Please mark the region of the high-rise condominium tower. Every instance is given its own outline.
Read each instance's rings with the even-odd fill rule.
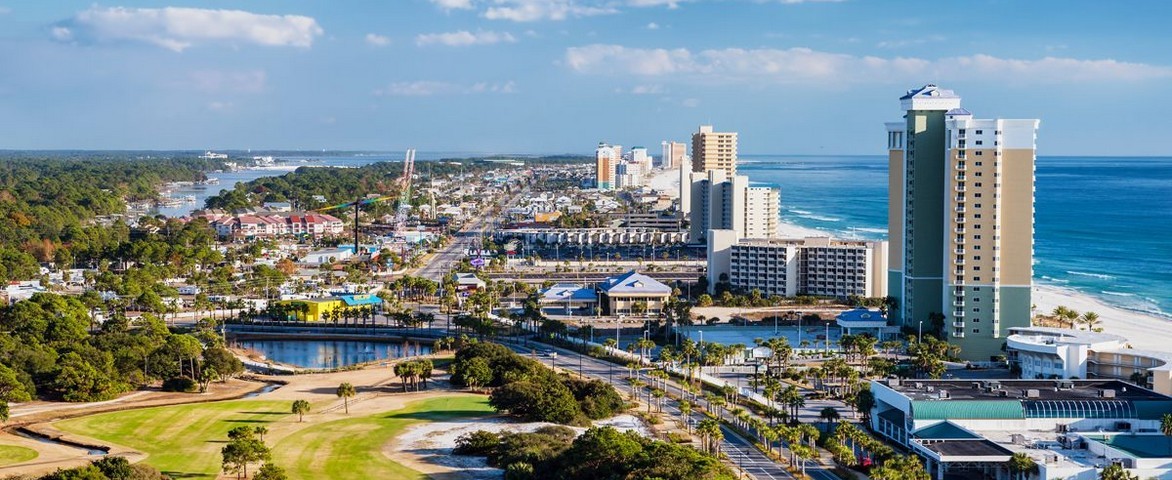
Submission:
[[[954,92],[928,85],[901,96],[904,121],[887,123],[889,159],[889,290],[898,303],[890,312],[892,320],[928,333],[942,323],[941,333],[951,342],[961,347],[961,357],[981,362],[1003,353],[1002,348],[1009,328],[1029,325],[1031,314],[1031,291],[1033,240],[1035,141],[1039,120],[974,119]]]
[[[723,170],[729,177],[736,176],[737,142],[737,132],[714,132],[711,125],[699,126],[698,132],[692,135],[692,171],[701,173],[711,170]]]

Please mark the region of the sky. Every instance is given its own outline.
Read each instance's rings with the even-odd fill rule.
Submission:
[[[591,153],[598,142],[654,146],[665,140],[686,141],[701,123],[740,133],[740,154],[884,154],[886,139],[883,122],[900,120],[899,97],[907,90],[930,82],[956,91],[977,118],[1040,118],[1039,155],[1171,155],[1166,110],[1172,106],[1172,2],[1154,0],[1119,3],[1095,1],[659,0],[412,0],[118,1],[114,3],[0,0],[0,149],[286,149],[466,151],[492,153]]]

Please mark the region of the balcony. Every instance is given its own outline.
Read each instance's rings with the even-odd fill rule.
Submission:
[[[954,311],[953,313],[953,317],[956,318],[962,318],[965,316],[965,312],[963,311]]]
[[[955,201],[959,203],[964,203],[966,200],[967,199],[963,196],[958,196],[954,198],[954,202]]]
[[[957,186],[956,188],[955,186],[955,191],[959,193],[963,193],[967,191],[966,190],[965,186]]]
[[[965,229],[963,226],[959,226],[955,228],[954,229],[954,233],[959,234],[963,234],[965,233]]]
[[[967,220],[963,217],[959,217],[954,219],[954,223],[959,224],[964,224],[966,221]]]
[[[965,241],[963,238],[956,238],[955,240],[954,238],[954,243],[958,245],[964,245]]]
[[[962,182],[967,180],[966,176],[962,174],[955,176],[955,180],[960,181]]]
[[[965,322],[961,321],[954,321],[952,325],[956,328],[964,328],[965,324]]]
[[[957,338],[964,338],[965,336],[963,330],[958,330],[953,332],[952,337]]]
[[[953,302],[954,307],[963,307],[964,305],[964,301],[958,299]]]
[[[957,267],[965,265],[965,263],[964,259],[958,259],[954,261],[954,265],[959,266]]]
[[[953,252],[957,255],[963,255],[965,252],[966,251],[962,248],[956,248]],[[959,244],[960,239],[957,239]]]
[[[957,297],[964,297],[966,292],[962,289],[959,289],[959,288],[954,291],[953,295]]]
[[[966,171],[967,167],[963,164],[960,164],[956,166],[956,171]]]
[[[966,207],[964,206],[958,206],[954,208],[954,211],[957,213],[965,213],[966,211]]]

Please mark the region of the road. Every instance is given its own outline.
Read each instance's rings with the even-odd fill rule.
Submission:
[[[726,425],[721,425],[725,437],[721,445],[722,451],[728,456],[731,463],[741,468],[753,478],[760,480],[794,479],[783,466],[773,461],[762,452],[754,447],[749,440],[741,437]],[[627,374],[625,368],[570,351],[542,344],[530,343],[531,347],[508,345],[521,354],[530,354],[534,349],[539,350],[555,349],[558,353],[556,358],[542,358],[543,362],[553,363],[571,371],[578,371],[588,377],[593,377],[612,384],[621,392],[631,390],[625,380]],[[666,412],[677,418],[681,415],[676,400],[666,400],[663,405]],[[672,397],[681,398],[684,393],[674,382],[668,382],[668,392]],[[691,415],[691,423],[695,425],[705,418],[703,414],[696,412]],[[815,480],[839,480],[832,475],[827,477],[814,475]],[[640,377],[646,382],[651,380],[640,373]],[[813,475],[814,470],[807,470]]]
[[[481,217],[474,220],[459,231],[455,233],[453,241],[436,253],[429,259],[428,264],[419,269],[415,275],[439,282],[466,256],[465,251],[469,249],[479,249],[481,240],[485,234],[485,228],[492,228],[499,217]],[[497,205],[502,212],[520,199],[520,193],[506,200],[502,199]],[[485,211],[491,209],[486,207]]]

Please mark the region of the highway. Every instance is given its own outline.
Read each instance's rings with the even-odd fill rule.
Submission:
[[[453,267],[466,257],[465,253],[466,249],[479,249],[481,238],[488,234],[484,228],[492,228],[499,217],[477,217],[454,235],[454,239],[446,246],[431,257],[426,265],[419,269],[415,275],[439,282],[451,271]],[[502,211],[511,205],[517,202],[521,194],[519,193],[507,200],[502,199],[496,206]],[[485,212],[492,210],[492,207],[485,207]]]
[[[626,381],[627,372],[626,368],[567,350],[537,343],[530,343],[529,347],[513,344],[508,345],[519,353],[529,354],[534,350],[540,351],[552,349],[557,351],[556,358],[541,357],[542,362],[551,363],[573,372],[582,372],[585,376],[596,378],[610,383],[621,392],[629,392],[630,388]],[[730,463],[739,467],[752,478],[761,480],[794,479],[783,466],[773,461],[762,452],[754,447],[750,441],[741,437],[726,425],[721,425],[725,437],[720,448],[729,458]],[[677,401],[673,399],[664,399],[664,410],[677,419],[680,415]],[[679,398],[685,393],[673,382],[668,382],[668,390],[672,397]],[[693,426],[707,417],[695,411],[691,416]],[[832,475],[827,477],[816,475],[814,470],[807,469],[816,480],[839,480]],[[652,380],[640,373],[640,378],[645,382]],[[645,399],[646,386],[641,396]]]

